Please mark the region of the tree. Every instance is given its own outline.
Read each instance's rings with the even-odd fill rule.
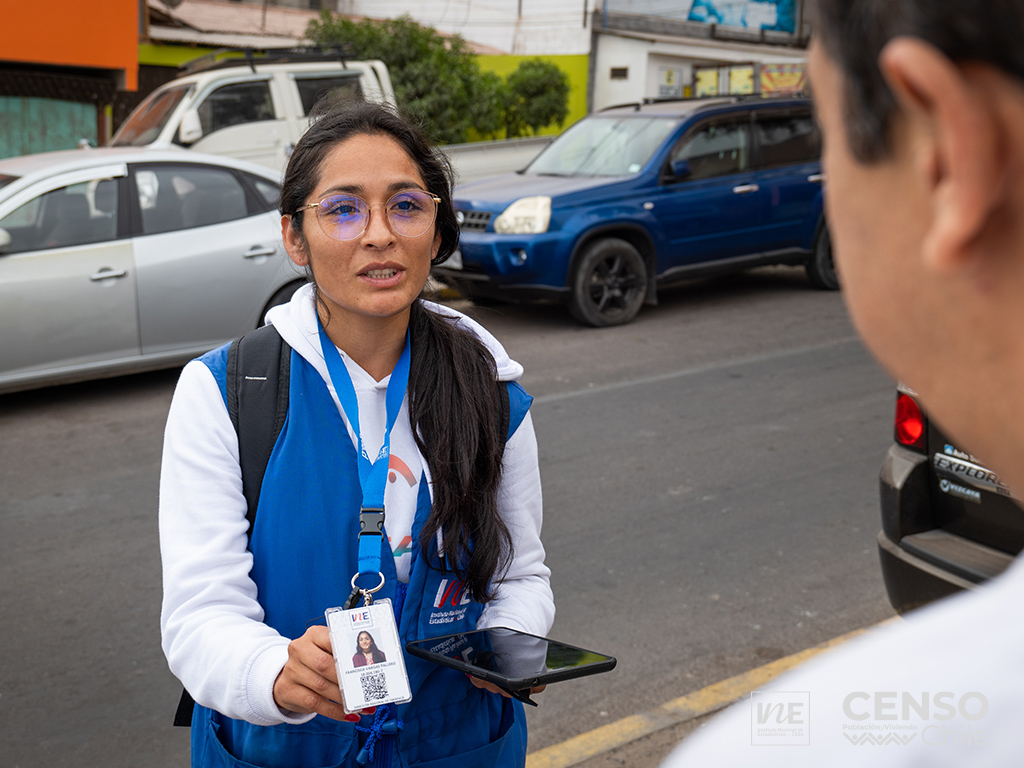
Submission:
[[[497,75],[482,72],[464,40],[458,36],[444,38],[431,28],[419,25],[407,15],[382,21],[369,19],[355,22],[324,10],[318,19],[311,20],[306,36],[319,45],[350,44],[358,58],[381,59],[388,66],[398,104],[406,114],[421,121],[433,140],[440,144],[464,143],[471,128],[483,135],[495,134],[503,125],[504,84]]]
[[[508,91],[505,113],[506,134],[510,138],[522,135],[528,127],[534,135],[542,128],[555,123],[562,126],[568,114],[568,97],[570,88],[567,75],[553,63],[537,58],[524,61],[507,77],[506,84]]]

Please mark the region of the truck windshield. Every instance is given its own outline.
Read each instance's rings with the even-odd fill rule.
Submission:
[[[181,101],[191,91],[192,85],[182,85],[153,93],[148,97],[135,109],[113,137],[111,146],[145,146],[155,141],[160,134],[174,110]]]
[[[679,122],[679,117],[631,117],[593,116],[579,121],[554,140],[526,169],[526,173],[563,176],[590,177],[631,175],[639,172]]]

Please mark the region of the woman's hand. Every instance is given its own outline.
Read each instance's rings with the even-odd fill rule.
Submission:
[[[495,684],[467,674],[470,681],[475,687],[495,693],[507,698],[513,698],[510,693],[500,688]],[[540,685],[530,688],[530,693],[533,694],[542,692],[546,689],[546,685]]]
[[[288,648],[289,658],[274,684],[273,693],[275,701],[282,710],[303,714],[316,713],[337,720],[359,722],[359,713],[346,714],[341,704],[341,697],[328,629],[323,626],[312,626],[299,638],[291,642]],[[362,714],[374,714],[375,708],[362,709]]]

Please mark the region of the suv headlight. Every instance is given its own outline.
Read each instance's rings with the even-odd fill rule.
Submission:
[[[505,234],[538,234],[546,232],[550,223],[551,211],[551,198],[546,196],[536,196],[518,199],[510,205],[495,219],[494,226],[495,232]]]

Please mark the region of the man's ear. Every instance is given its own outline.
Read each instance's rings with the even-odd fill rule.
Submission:
[[[296,265],[303,267],[309,266],[309,256],[308,247],[302,234],[294,224],[292,216],[284,214],[281,219],[282,237],[285,248],[289,256]]]
[[[956,269],[972,257],[972,244],[980,239],[1005,189],[1004,181],[1005,165],[1001,162],[999,112],[989,100],[992,94],[975,81],[982,65],[958,66],[935,47],[917,38],[899,37],[889,42],[880,54],[879,65],[900,107],[907,144],[918,179],[929,198],[932,214],[922,247],[925,264],[941,271]]]

